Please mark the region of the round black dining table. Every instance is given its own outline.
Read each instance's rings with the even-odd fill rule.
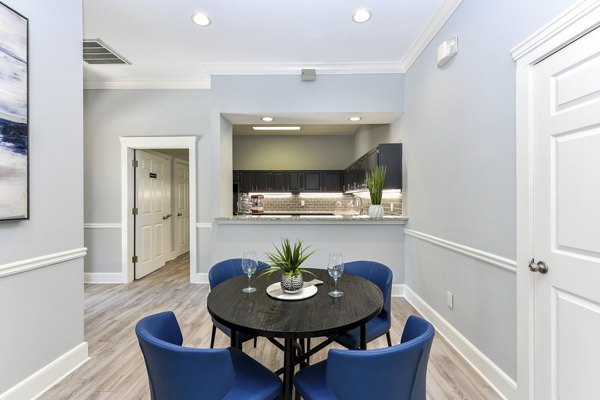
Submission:
[[[304,280],[308,281],[317,278],[325,282],[317,287],[317,293],[312,297],[300,300],[282,300],[273,298],[267,294],[266,290],[269,285],[280,280],[280,273],[274,273],[269,276],[253,276],[251,285],[257,288],[256,292],[248,294],[241,291],[248,285],[248,278],[243,275],[227,280],[211,290],[207,299],[207,307],[210,315],[217,321],[231,329],[231,346],[235,347],[237,332],[247,333],[268,338],[277,345],[273,338],[284,338],[284,366],[278,373],[283,373],[283,398],[290,400],[292,396],[294,367],[332,342],[345,332],[360,326],[361,340],[360,348],[366,349],[366,323],[380,312],[383,306],[383,294],[377,286],[364,278],[347,274],[338,279],[338,289],[344,292],[343,297],[333,298],[327,294],[333,289],[333,280],[324,269],[307,269],[316,276],[304,273]],[[299,349],[298,338],[328,337],[325,341],[308,352],[300,352],[296,355],[295,349]]]

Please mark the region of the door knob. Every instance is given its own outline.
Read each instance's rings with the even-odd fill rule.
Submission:
[[[181,213],[177,213],[177,216],[181,216],[184,214]]]
[[[529,266],[530,271],[533,272],[539,272],[543,274],[547,273],[548,271],[548,266],[542,261],[535,262],[534,259],[531,259]]]

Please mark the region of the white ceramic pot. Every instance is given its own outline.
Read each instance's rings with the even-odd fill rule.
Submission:
[[[369,217],[374,218],[383,218],[384,214],[384,207],[381,205],[371,205],[368,210]]]

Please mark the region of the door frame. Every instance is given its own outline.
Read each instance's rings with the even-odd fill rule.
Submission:
[[[534,231],[533,218],[533,165],[535,149],[533,147],[533,114],[531,85],[532,81],[532,68],[538,63],[594,29],[600,26],[600,0],[583,0],[570,7],[512,50],[513,59],[516,63],[516,222],[517,278],[517,393],[519,399],[535,399],[534,386],[534,311],[533,291],[534,277],[528,268],[529,261],[533,256]]]
[[[134,278],[134,267],[132,262],[134,233],[133,218],[131,211],[133,207],[133,190],[129,190],[133,185],[134,174],[131,162],[133,158],[133,150],[172,149],[188,149],[189,161],[189,187],[190,221],[189,226],[190,236],[190,283],[197,281],[196,277],[197,255],[196,226],[197,197],[196,186],[196,146],[197,136],[173,136],[171,137],[120,137],[121,153],[121,214],[122,282],[127,283],[132,282]]]

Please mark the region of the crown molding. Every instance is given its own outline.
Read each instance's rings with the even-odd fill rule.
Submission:
[[[408,71],[419,56],[428,45],[433,40],[434,36],[438,33],[461,3],[462,0],[445,0],[441,6],[403,57],[400,62],[400,67],[404,72]]]
[[[211,83],[210,78],[206,79],[196,80],[141,80],[119,81],[84,81],[84,89],[155,89],[211,89]]]
[[[291,63],[248,63],[250,64],[239,63],[231,64],[207,65],[206,70],[209,75],[292,75],[300,74],[301,69],[316,69],[318,74],[371,74],[394,73],[404,73],[405,71],[398,62],[347,62],[345,63],[311,63],[307,64]]]
[[[590,14],[600,12],[600,0],[582,0],[567,9],[543,27],[512,49],[511,53],[514,61],[518,61],[522,58],[536,51],[549,43],[552,39],[556,40],[558,47],[564,45],[566,40],[574,40],[569,31],[576,23],[589,17]],[[579,33],[579,37],[597,27],[597,23],[591,23],[587,30]],[[543,49],[539,52],[545,56],[556,49]],[[567,39],[561,41],[561,35],[564,35]],[[549,45],[556,45],[552,43]]]

